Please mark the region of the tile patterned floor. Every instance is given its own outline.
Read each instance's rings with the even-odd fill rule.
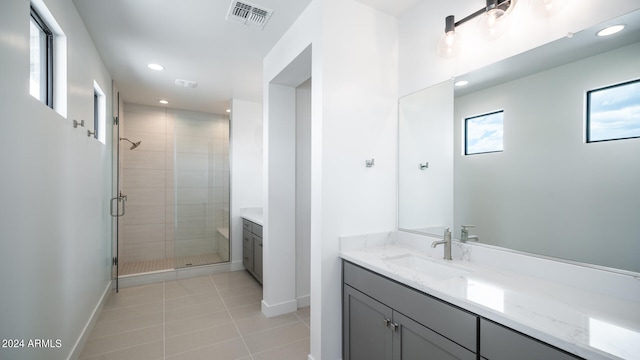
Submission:
[[[260,311],[260,302],[262,298],[262,288],[245,270],[201,277],[121,289],[118,294],[113,294],[107,302],[81,354],[80,359],[93,360],[129,359],[146,360],[208,359],[269,360],[306,360],[309,352],[309,308],[301,308],[298,312],[267,319]]]
[[[174,258],[168,258],[144,261],[124,262],[119,266],[119,276],[125,275],[136,274],[173,269],[177,266],[179,268],[190,266],[194,266],[219,263],[224,261],[223,260],[218,253],[205,254],[188,256],[182,256]]]

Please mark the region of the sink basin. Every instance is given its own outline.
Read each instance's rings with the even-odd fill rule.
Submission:
[[[404,254],[397,256],[389,257],[383,260],[389,263],[422,273],[436,279],[445,279],[468,275],[471,273],[469,270],[463,269],[451,264],[441,263],[429,258],[412,254]]]

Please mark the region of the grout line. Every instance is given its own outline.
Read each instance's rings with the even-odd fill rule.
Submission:
[[[295,315],[299,320],[301,322],[310,329],[310,325],[308,324],[307,323],[305,320],[309,320],[310,323],[310,319],[304,319],[299,316],[297,312],[298,311],[294,312]]]
[[[277,346],[272,348],[266,349],[255,354],[256,355],[264,354],[264,353],[272,351],[286,347],[300,342],[309,340],[310,342],[310,337],[306,337],[308,338],[299,339],[295,341]]]
[[[223,299],[223,304],[230,317],[231,317],[232,323],[234,327],[238,333],[243,344],[244,344],[245,348],[249,354],[250,360],[255,360],[254,359],[253,355],[246,342],[243,335],[240,331],[237,325],[235,320],[231,314],[227,305]],[[210,274],[209,277],[220,297],[220,293],[216,284]]]

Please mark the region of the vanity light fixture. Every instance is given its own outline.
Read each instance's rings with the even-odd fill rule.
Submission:
[[[157,101],[161,104],[164,104],[165,105],[169,103],[167,100],[163,99]]]
[[[600,37],[604,37],[612,35],[617,33],[621,31],[625,28],[625,24],[617,24],[619,25],[615,25],[607,27],[599,31],[598,31],[596,35]]]
[[[506,29],[506,21],[509,15],[516,3],[516,0],[486,0],[486,6],[479,10],[456,22],[453,15],[450,15],[445,18],[445,32],[438,44],[438,54],[442,57],[449,58],[455,56],[459,50],[460,46],[459,34],[456,33],[456,28],[466,22],[475,18],[480,17],[479,24],[480,30],[484,36],[492,40],[500,36]]]
[[[158,71],[160,71],[164,70],[164,66],[155,63],[151,63],[147,65],[150,69]]]

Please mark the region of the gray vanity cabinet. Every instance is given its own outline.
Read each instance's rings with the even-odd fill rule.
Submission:
[[[343,359],[348,360],[390,359],[397,360],[431,359],[446,360],[477,360],[477,317],[467,312],[352,264],[344,261],[343,266]]]
[[[262,246],[262,226],[245,219],[243,219],[243,266],[262,284],[263,265]]]
[[[525,360],[575,360],[580,358],[570,354],[520,333],[486,319],[481,319],[480,324],[480,345],[482,358],[489,360],[510,360],[514,359]]]
[[[253,235],[253,256],[254,264],[253,268],[254,275],[259,282],[262,283],[263,267],[263,247],[262,249],[263,243],[262,238],[257,236],[258,235]]]

